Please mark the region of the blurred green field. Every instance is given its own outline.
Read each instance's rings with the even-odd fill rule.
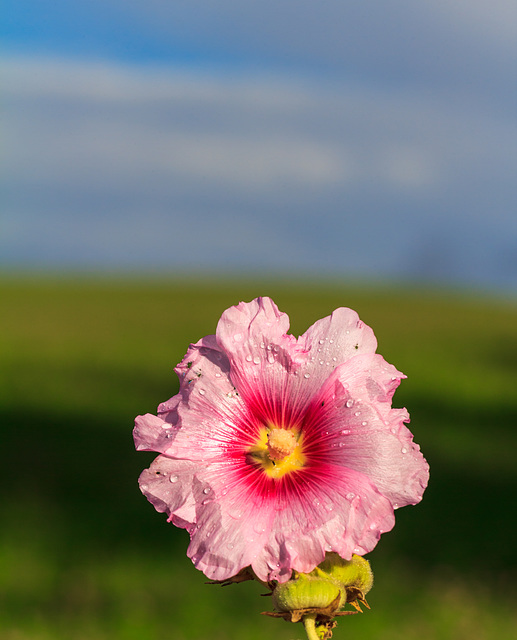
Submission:
[[[292,640],[305,637],[300,626],[258,615],[271,606],[259,585],[247,583],[224,588],[209,585],[185,556],[188,534],[173,527],[138,493],[137,476],[154,456],[134,452],[131,433],[135,415],[151,411],[178,390],[173,367],[183,356],[189,343],[213,332],[222,310],[240,301],[268,294],[290,315],[294,335],[339,306],[352,306],[377,334],[380,353],[408,375],[395,396],[395,406],[407,406],[412,416],[411,429],[431,465],[431,482],[421,504],[397,511],[397,524],[370,555],[377,583],[368,598],[373,610],[341,620],[333,638],[361,640],[513,640],[517,635],[516,589],[517,471],[517,304],[455,293],[334,284],[237,281],[8,278],[0,278],[0,417],[1,423],[0,636],[1,640],[257,640],[265,637]]]

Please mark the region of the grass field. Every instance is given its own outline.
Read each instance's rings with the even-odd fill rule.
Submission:
[[[225,588],[210,586],[185,556],[189,536],[168,524],[139,493],[136,477],[154,456],[134,452],[131,433],[135,415],[155,411],[156,405],[178,391],[173,368],[192,341],[213,332],[222,310],[241,300],[269,294],[290,317],[295,335],[338,306],[351,306],[375,330],[383,356],[408,375],[395,395],[394,406],[407,406],[412,416],[411,428],[431,466],[431,482],[421,504],[397,511],[397,524],[369,556],[377,581],[368,599],[373,610],[341,620],[334,639],[375,640],[513,640],[517,635],[517,563],[515,550],[517,525],[517,304],[454,293],[310,283],[137,280],[60,280],[0,278],[0,404],[2,462],[0,466],[0,639],[5,640],[256,640],[266,638],[292,640],[304,638],[302,627],[258,615],[271,606],[259,585],[247,583]]]

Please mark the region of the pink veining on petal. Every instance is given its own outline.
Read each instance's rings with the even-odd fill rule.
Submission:
[[[215,334],[192,344],[176,370],[180,380],[180,393],[158,407],[158,416],[138,416],[134,432],[136,449],[157,451],[160,455],[140,479],[141,490],[158,511],[166,512],[170,522],[189,531],[191,539],[187,555],[210,579],[225,580],[250,565],[260,580],[288,581],[293,570],[310,572],[331,550],[346,558],[373,550],[382,533],[394,527],[394,507],[418,503],[428,482],[428,467],[406,425],[410,418],[405,410],[391,408],[391,399],[403,375],[377,354],[374,332],[350,309],[341,308],[314,324],[299,340],[288,334],[289,320],[269,298],[259,298],[249,303],[242,303],[223,312]],[[279,477],[271,477],[251,452],[266,428],[294,429],[303,439],[303,465]]]

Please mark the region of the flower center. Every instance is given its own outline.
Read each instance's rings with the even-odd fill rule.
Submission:
[[[288,473],[296,471],[305,466],[306,462],[306,457],[303,450],[303,435],[296,429],[285,429],[271,426],[261,428],[258,438],[254,445],[248,450],[248,454],[255,464],[260,465],[265,473],[271,478],[279,478]]]
[[[267,437],[267,446],[269,458],[276,462],[284,459],[293,453],[297,445],[297,441],[292,431],[283,429],[273,428],[269,433]]]

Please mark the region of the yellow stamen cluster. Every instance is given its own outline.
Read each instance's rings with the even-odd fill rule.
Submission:
[[[267,437],[267,444],[268,454],[271,460],[278,461],[282,460],[293,453],[297,445],[297,441],[292,431],[283,429],[277,429],[273,428],[269,433]]]
[[[279,478],[286,474],[301,469],[306,463],[306,457],[303,452],[303,436],[297,429],[288,429],[272,426],[270,427],[264,427],[260,430],[259,437],[253,447],[249,450],[249,454],[254,460],[260,464],[267,475],[273,478]]]

